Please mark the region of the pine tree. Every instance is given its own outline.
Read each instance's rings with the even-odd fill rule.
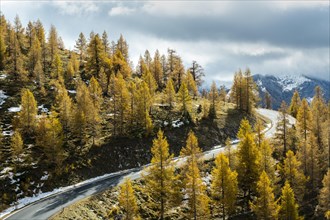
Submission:
[[[273,191],[271,182],[266,172],[264,171],[263,171],[257,184],[257,193],[258,195],[256,200],[254,203],[250,203],[251,208],[256,215],[258,219],[277,219],[278,217],[278,213],[280,208],[275,199],[275,197]]]
[[[171,162],[173,155],[169,155],[169,148],[168,143],[161,130],[158,133],[157,138],[153,140],[153,145],[151,149],[152,157],[151,164],[152,165],[145,169],[147,174],[143,177],[145,181],[145,190],[146,194],[152,198],[153,205],[159,214],[159,218],[162,220],[166,217],[164,216],[171,206],[171,201],[170,199],[173,192],[173,179],[175,178],[174,173],[174,168]]]
[[[222,211],[223,220],[227,215],[232,213],[235,211],[235,207],[236,199],[238,191],[237,172],[231,170],[228,158],[223,154],[219,154],[216,158],[215,162],[215,166],[212,171],[212,184],[211,188],[213,197],[215,200],[216,208]]]
[[[285,182],[285,184],[283,188],[282,189],[282,193],[280,198],[280,202],[279,219],[283,219],[298,220],[303,219],[303,218],[299,216],[298,210],[298,206],[295,201],[295,194],[290,185],[288,182]]]
[[[296,89],[292,97],[290,106],[289,107],[288,111],[293,117],[297,117],[297,114],[301,104],[301,100],[299,94],[297,90]]]
[[[22,131],[22,133],[26,134],[30,134],[33,132],[36,120],[37,110],[37,103],[32,92],[30,90],[26,89],[22,89],[21,94],[21,110],[18,114],[19,120],[19,127]]]
[[[299,202],[302,201],[303,195],[304,197],[305,189],[306,178],[304,175],[300,170],[301,163],[299,162],[294,154],[290,149],[286,154],[286,157],[283,163],[282,173],[283,179],[287,181],[292,187]]]
[[[122,219],[128,220],[132,220],[138,217],[138,209],[137,200],[134,194],[134,189],[133,189],[131,180],[129,178],[125,178],[124,182],[121,184],[118,198],[119,204],[124,213],[124,218]]]
[[[327,214],[329,214],[330,210],[330,196],[329,198],[330,192],[330,169],[328,169],[328,171],[326,175],[324,175],[324,177],[322,181],[323,186],[321,190],[320,191],[318,199],[318,209],[317,207],[318,213],[327,218]]]
[[[182,84],[179,90],[177,96],[178,94],[178,99],[182,105],[181,110],[182,114],[185,119],[188,119],[190,114],[191,102],[191,98],[188,91],[187,87],[185,83],[182,83]]]
[[[240,140],[238,147],[237,157],[238,163],[237,167],[239,184],[245,193],[247,192],[249,197],[252,190],[254,192],[260,173],[260,153],[255,144],[254,139],[254,135],[251,127],[248,120],[244,119],[241,121],[240,128],[238,133],[238,137]]]
[[[168,103],[171,109],[173,106],[173,104],[175,100],[175,92],[172,79],[169,79],[167,82],[166,87],[164,91],[165,93],[165,97],[167,98],[165,98],[167,105]]]
[[[211,87],[210,93],[209,94],[209,98],[211,102],[209,113],[209,117],[213,119],[214,118],[216,118],[216,110],[217,112],[216,106],[218,98],[218,92],[217,87],[215,82],[213,80]]]

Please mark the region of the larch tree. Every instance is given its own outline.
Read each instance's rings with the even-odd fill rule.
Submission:
[[[38,124],[38,130],[36,142],[37,145],[42,148],[48,160],[49,165],[55,166],[56,172],[60,172],[62,164],[66,156],[63,147],[63,131],[62,126],[59,120],[52,116],[47,116],[49,117],[44,116]],[[53,111],[53,115],[55,114]]]
[[[171,195],[173,192],[173,180],[175,177],[174,172],[174,168],[171,162],[173,156],[169,152],[169,148],[168,143],[162,131],[160,130],[158,131],[157,138],[153,140],[153,145],[151,149],[152,157],[151,161],[151,165],[145,171],[145,175],[142,176],[145,181],[145,185],[144,187],[146,194],[152,198],[153,206],[158,212],[158,216],[161,220],[165,219],[165,215],[171,206]]]
[[[216,114],[217,110],[216,107],[218,99],[218,90],[215,82],[213,80],[209,94],[209,98],[211,103],[209,113],[209,117],[213,119],[214,118],[216,118]]]
[[[37,107],[37,103],[32,92],[30,90],[26,89],[22,89],[21,94],[21,110],[18,114],[19,122],[19,127],[22,131],[23,134],[31,134],[33,131],[35,126],[37,111],[38,111]]]
[[[73,115],[73,104],[72,100],[68,94],[68,93],[64,87],[57,92],[56,101],[56,110],[58,111],[58,115],[63,128],[63,132],[65,133],[65,137],[67,140],[68,134],[71,130],[73,123],[73,119],[72,121]]]
[[[304,98],[302,101],[300,106],[296,115],[297,119],[296,124],[297,130],[297,134],[299,141],[299,156],[301,157],[301,161],[303,166],[304,173],[306,176],[307,172],[307,161],[308,155],[307,153],[308,137],[311,131],[312,116],[307,100]]]
[[[297,117],[298,111],[300,107],[301,103],[301,101],[299,93],[296,89],[292,97],[290,105],[288,111],[293,117]]]
[[[183,82],[177,94],[178,98],[178,99],[182,105],[181,110],[182,114],[185,119],[185,120],[189,120],[190,113],[191,109],[191,102],[192,100],[189,94],[186,83]]]
[[[80,33],[78,39],[76,40],[75,47],[76,50],[79,55],[79,58],[80,66],[83,66],[83,62],[85,58],[87,50],[87,41],[83,33]]]
[[[90,76],[95,76],[97,79],[99,76],[99,74],[105,58],[104,47],[100,38],[98,34],[96,34],[90,41],[88,45],[87,54],[88,52],[87,67],[87,71]]]
[[[150,94],[153,98],[157,89],[157,83],[154,78],[150,71],[148,70],[142,73],[142,80],[148,85]]]
[[[207,195],[206,194],[206,187],[204,184],[200,175],[200,172],[198,166],[197,161],[196,161],[189,164],[188,165],[188,169],[186,175],[186,180],[185,189],[188,196],[188,218],[191,219],[197,220],[198,219],[209,219],[210,212],[209,207],[209,199]]]
[[[125,178],[124,182],[120,185],[120,189],[118,197],[119,205],[124,214],[124,218],[122,219],[128,220],[132,220],[138,217],[138,208],[136,196],[134,195],[134,191],[131,180],[129,178]]]
[[[262,170],[266,172],[269,178],[273,181],[275,181],[276,176],[275,173],[275,169],[276,163],[273,157],[272,156],[273,151],[271,146],[270,145],[268,140],[266,139],[265,139],[261,142],[259,150],[261,156],[260,161],[260,165]]]
[[[37,38],[35,33],[34,32],[34,37],[32,38],[31,47],[28,54],[28,65],[29,75],[35,77],[34,71],[35,67],[36,66],[39,61],[40,63],[41,57],[41,47],[38,38]]]
[[[64,83],[63,66],[63,64],[60,56],[57,52],[54,56],[51,67],[51,76],[54,80],[55,79],[59,80],[59,82]]]
[[[215,166],[212,171],[212,182],[211,189],[212,195],[215,201],[216,207],[218,210],[222,212],[222,216],[224,220],[226,219],[226,216],[232,214],[235,210],[235,205],[237,197],[238,189],[237,172],[231,170],[228,158],[223,154],[219,154],[216,158],[215,162]]]
[[[12,152],[13,159],[15,167],[15,171],[16,170],[19,163],[19,158],[20,156],[23,152],[23,148],[24,146],[21,134],[20,133],[17,129],[12,136],[11,139],[10,147]]]
[[[197,96],[198,92],[196,82],[194,80],[192,75],[188,69],[185,80],[186,82],[187,88],[189,92],[190,96],[195,97]]]
[[[110,43],[108,37],[108,35],[106,31],[105,30],[102,34],[102,42],[104,50],[105,56],[109,56],[110,54]]]
[[[158,50],[157,49],[154,55],[152,66],[152,70],[151,70],[154,78],[156,81],[158,89],[163,88],[163,70],[161,62],[161,58],[160,54]]]
[[[258,149],[261,149],[261,143],[264,139],[264,135],[263,131],[265,127],[264,126],[262,122],[258,117],[254,126],[254,130],[256,135],[255,134],[256,138],[256,142]]]
[[[325,162],[329,159],[330,159],[330,155],[329,142],[328,145],[328,151],[327,148],[326,143],[330,141],[330,137],[329,128],[330,123],[329,118],[327,121],[327,118],[329,115],[327,107],[326,107],[321,88],[318,85],[315,89],[315,94],[311,103],[312,119],[312,131],[314,135],[316,138],[317,143],[319,152],[320,152],[320,159],[319,157],[320,165],[319,163],[322,177],[327,171],[327,165],[329,166],[330,164],[330,160],[328,164]],[[327,157],[328,154],[328,159]]]
[[[137,107],[136,112],[137,110],[137,124],[138,128],[142,128],[146,133],[147,135],[150,134],[153,128],[152,120],[150,116],[149,112],[151,108],[152,101],[152,97],[151,97],[148,85],[143,81],[137,84],[137,93],[136,97]]]
[[[274,195],[271,181],[265,171],[263,171],[257,184],[257,196],[256,201],[250,203],[251,208],[259,220],[260,219],[277,219],[278,217],[278,213],[280,208],[275,199]]]
[[[226,89],[224,85],[223,85],[221,86],[220,87],[219,96],[219,100],[223,102],[225,105],[226,103],[226,98],[227,94]]]
[[[285,182],[285,184],[283,188],[282,189],[281,197],[280,198],[280,202],[279,219],[302,220],[303,218],[299,216],[298,209],[298,205],[295,200],[295,194],[293,190],[288,182]]]
[[[113,74],[111,77],[111,94],[113,99],[112,101],[112,105],[114,116],[114,134],[117,135],[117,131],[119,135],[123,135],[125,132],[125,126],[124,126],[126,121],[129,117],[128,112],[129,114],[129,91],[128,91],[126,83],[121,74],[122,73],[118,73],[116,78]]]
[[[278,145],[283,146],[283,157],[285,157],[287,151],[289,146],[288,139],[289,139],[288,135],[289,125],[287,105],[286,105],[285,101],[282,101],[281,106],[279,110],[280,114],[279,115],[279,119],[277,124],[276,127],[275,139],[279,142]]]
[[[90,111],[91,116],[90,127],[90,135],[92,136],[93,144],[94,146],[95,142],[95,138],[99,135],[100,131],[101,114],[102,106],[101,106],[103,102],[102,90],[97,80],[92,76],[91,80],[90,80],[88,88],[90,96],[92,101],[93,107],[93,111]]]
[[[167,82],[165,90],[164,89],[165,95],[164,93],[166,102],[170,107],[171,108],[173,108],[173,104],[175,101],[175,92],[172,79],[169,79]]]
[[[290,150],[286,153],[286,157],[283,163],[283,167],[281,169],[282,176],[284,180],[288,182],[292,187],[294,191],[298,201],[301,202],[305,193],[305,188],[306,178],[300,169],[301,165],[301,164],[297,159],[293,152]]]
[[[320,215],[325,217],[325,218],[329,219],[330,215],[330,175],[330,169],[328,169],[328,171],[324,177],[322,181],[323,186],[321,190],[320,191],[318,198],[318,205],[317,210]]]
[[[204,70],[201,65],[196,62],[197,61],[192,61],[192,65],[189,69],[190,73],[192,74],[193,78],[196,83],[197,87],[200,87],[201,86],[203,82],[203,78],[205,75]]]
[[[130,62],[129,61],[129,55],[128,51],[129,47],[128,43],[127,43],[122,34],[121,33],[120,37],[117,42],[116,47],[116,49],[118,52],[119,50],[122,55],[126,63]],[[124,75],[123,72],[122,74]]]
[[[235,157],[235,151],[232,146],[230,139],[231,138],[227,138],[225,142],[225,154],[228,159],[230,169],[232,169],[233,170],[235,166],[236,162]]]
[[[132,72],[130,67],[122,53],[118,48],[116,51],[116,52],[113,57],[112,61],[112,65],[114,73],[116,74],[119,72],[122,74],[124,79],[128,78],[131,76],[131,72]]]
[[[55,56],[58,52],[58,36],[57,31],[54,25],[51,25],[49,33],[48,42],[49,54],[50,58],[50,62],[51,66],[52,66],[55,59]]]
[[[237,165],[238,177],[239,183],[244,192],[250,197],[251,191],[255,191],[257,182],[259,178],[260,172],[260,151],[258,150],[254,140],[254,135],[251,127],[248,120],[244,119],[241,122],[238,134],[238,137],[240,141],[238,145],[237,156],[238,163]]]
[[[268,91],[266,91],[265,96],[265,108],[268,109],[272,109],[272,100],[271,96]]]

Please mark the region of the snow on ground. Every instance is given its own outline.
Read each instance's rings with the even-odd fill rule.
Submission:
[[[11,112],[19,112],[21,110],[21,106],[17,107],[12,107],[8,108],[8,111]]]
[[[1,133],[5,136],[12,136],[14,132],[11,130],[6,130],[8,131],[4,131]]]
[[[8,76],[5,74],[0,74],[0,79],[2,80],[6,78]]]
[[[76,94],[76,90],[66,90],[71,94]]]
[[[41,112],[46,113],[50,112],[49,111],[48,108],[45,108],[44,105],[40,105],[39,107],[38,105],[38,109],[41,109]]]
[[[40,178],[41,181],[45,181],[48,180],[49,175],[47,171],[45,171],[44,174],[45,175]]]
[[[5,99],[9,96],[5,95],[5,94],[3,90],[0,90],[0,107],[5,101]]]
[[[172,122],[172,127],[177,128],[182,127],[180,126],[184,125],[184,122],[180,121],[180,119],[173,121]]]
[[[295,88],[297,88],[305,82],[311,81],[311,80],[302,75],[297,75],[299,76],[293,75],[281,75],[283,76],[278,76],[277,78],[279,81],[279,83],[282,87],[283,91],[290,91],[294,89]]]

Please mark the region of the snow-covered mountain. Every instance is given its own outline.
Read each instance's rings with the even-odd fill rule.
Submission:
[[[330,97],[330,82],[328,81],[317,79],[307,76],[302,75],[298,76],[294,75],[280,75],[282,76],[264,75],[257,74],[252,77],[258,86],[261,99],[261,105],[264,106],[264,102],[265,92],[268,91],[272,98],[272,105],[273,109],[278,109],[280,105],[282,100],[286,101],[289,104],[291,101],[292,96],[295,90],[298,90],[301,98],[306,98],[310,102],[314,94],[314,89],[316,86],[320,86],[324,94],[324,98],[328,101]]]

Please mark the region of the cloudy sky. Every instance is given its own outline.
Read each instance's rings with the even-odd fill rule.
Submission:
[[[111,40],[117,40],[122,33],[129,43],[131,60],[136,64],[139,56],[147,49],[153,54],[155,50],[159,49],[161,53],[166,53],[167,48],[174,48],[182,58],[187,68],[194,59],[205,68],[207,83],[212,80],[231,81],[234,72],[240,68],[244,69],[248,66],[254,74],[303,74],[330,80],[329,22],[330,18],[329,12],[330,8],[329,1],[266,1],[230,1],[128,1],[124,2],[116,1],[16,1],[1,0],[1,12],[12,22],[17,13],[20,17],[24,26],[29,20],[33,21],[39,18],[48,31],[51,24],[55,25],[67,48],[71,49],[80,32],[82,32],[88,37],[91,31],[102,33],[105,29]]]

